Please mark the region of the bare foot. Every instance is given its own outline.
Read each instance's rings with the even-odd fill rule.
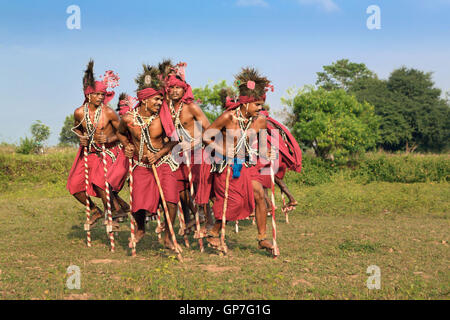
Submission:
[[[167,236],[164,240],[164,246],[165,248],[175,252],[177,251],[174,244],[173,243]],[[177,244],[178,252],[179,253],[183,252],[182,251],[181,247]]]
[[[295,207],[298,203],[298,202],[294,200],[295,201],[291,201],[282,208],[285,210],[286,210],[290,211],[295,209]]]
[[[269,241],[267,239],[263,239],[263,240],[258,241],[258,249],[263,249],[267,251],[272,254],[273,254],[274,250],[273,244]]]
[[[162,223],[161,225],[156,227],[155,231],[158,235],[159,234],[165,231],[165,229]]]
[[[137,244],[145,235],[145,231],[143,230],[137,230],[135,234],[135,243]],[[132,239],[130,238],[128,238],[129,242],[129,247],[132,248],[133,246]]]
[[[199,231],[199,233],[196,231],[195,230],[194,237],[196,239],[203,238],[207,236],[207,230],[206,226],[202,226]]]
[[[89,221],[89,225],[93,226],[103,215],[103,214],[99,208],[95,208],[94,211],[94,212],[90,217]]]
[[[127,213],[130,212],[130,206],[126,203],[122,205],[121,203],[120,206],[122,210],[123,211]]]
[[[219,237],[212,237],[210,236],[206,238],[207,242],[208,242],[208,246],[209,246],[215,249],[220,250],[221,245],[221,241]]]

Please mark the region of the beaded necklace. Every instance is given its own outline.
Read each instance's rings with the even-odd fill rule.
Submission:
[[[152,167],[142,162],[144,147],[144,142],[150,152],[155,153],[159,152],[162,149],[155,148],[152,144],[149,131],[149,128],[154,119],[158,118],[158,114],[155,114],[149,117],[146,117],[139,114],[137,110],[132,111],[133,119],[133,123],[138,125],[141,130],[140,142],[139,146],[138,165],[149,168]],[[177,170],[178,166],[173,160],[170,154],[165,154],[156,165],[157,168],[163,163],[167,163],[171,167],[172,171]]]

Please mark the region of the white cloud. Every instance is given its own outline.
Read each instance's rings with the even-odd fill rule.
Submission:
[[[264,7],[268,7],[268,3],[266,1],[262,0],[238,0],[236,3],[237,6],[245,7],[254,6]]]
[[[335,0],[297,0],[298,2],[299,3],[303,5],[316,5],[320,7],[322,9],[328,12],[340,11],[338,5],[333,1]]]

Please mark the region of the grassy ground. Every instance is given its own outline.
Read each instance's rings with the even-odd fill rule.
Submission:
[[[0,203],[0,299],[432,299],[449,299],[450,284],[448,231],[450,224],[448,219],[450,187],[449,183],[427,183],[405,184],[380,182],[363,185],[347,181],[337,181],[317,186],[290,185],[300,205],[290,215],[290,224],[286,224],[278,210],[278,241],[282,255],[276,260],[256,248],[256,227],[246,220],[240,224],[240,232],[236,234],[232,225],[227,227],[227,241],[231,252],[225,257],[221,257],[208,247],[203,254],[199,252],[197,243],[191,238],[192,248],[183,250],[184,263],[178,262],[172,254],[162,249],[154,232],[155,222],[150,222],[148,234],[138,246],[138,257],[132,258],[127,247],[129,232],[128,224],[124,224],[116,242],[116,254],[109,253],[109,243],[103,228],[98,227],[92,234],[93,248],[85,247],[84,208],[64,190],[64,181],[16,182],[3,189]],[[81,290],[70,290],[65,286],[67,278],[66,270],[72,264],[81,268]],[[381,290],[368,290],[366,268],[375,264],[381,268]],[[127,189],[121,195],[127,198]]]

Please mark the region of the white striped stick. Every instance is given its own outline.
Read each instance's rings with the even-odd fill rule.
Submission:
[[[108,221],[106,227],[106,231],[109,235],[111,247],[111,252],[115,252],[115,245],[114,234],[112,230],[112,219],[111,204],[110,195],[109,184],[107,181],[107,167],[106,154],[105,145],[103,142],[102,147],[102,157],[104,168],[105,184],[106,188],[107,211],[107,217]]]
[[[235,232],[238,233],[239,231],[239,223],[237,219],[235,222]]]
[[[89,175],[88,166],[88,146],[87,146],[85,147],[84,148],[84,155],[85,175],[86,205],[86,220],[85,229],[87,236],[87,246],[91,248],[91,240],[90,221],[90,215],[91,217],[90,210],[90,205],[88,191],[89,182],[89,178],[88,173]]]
[[[285,207],[286,203],[285,201],[285,197],[283,192],[281,189],[281,196],[283,204],[282,212],[284,212],[287,225],[288,224],[289,224],[288,208]]]
[[[133,191],[133,160],[131,157],[129,160],[129,178],[130,198],[130,210],[129,214],[130,218],[131,241],[132,244],[131,249],[131,253],[132,257],[136,257],[136,240],[135,233],[136,223],[133,214],[133,195],[132,197]]]
[[[274,174],[273,168],[272,163],[272,161],[270,166],[271,180],[271,186],[272,192],[271,196],[272,208],[272,214],[271,212],[272,220],[272,225],[273,241],[273,245],[274,249],[273,250],[274,258],[276,258],[279,254],[279,249],[276,242],[276,231],[275,210],[275,190],[274,192],[275,187]]]

